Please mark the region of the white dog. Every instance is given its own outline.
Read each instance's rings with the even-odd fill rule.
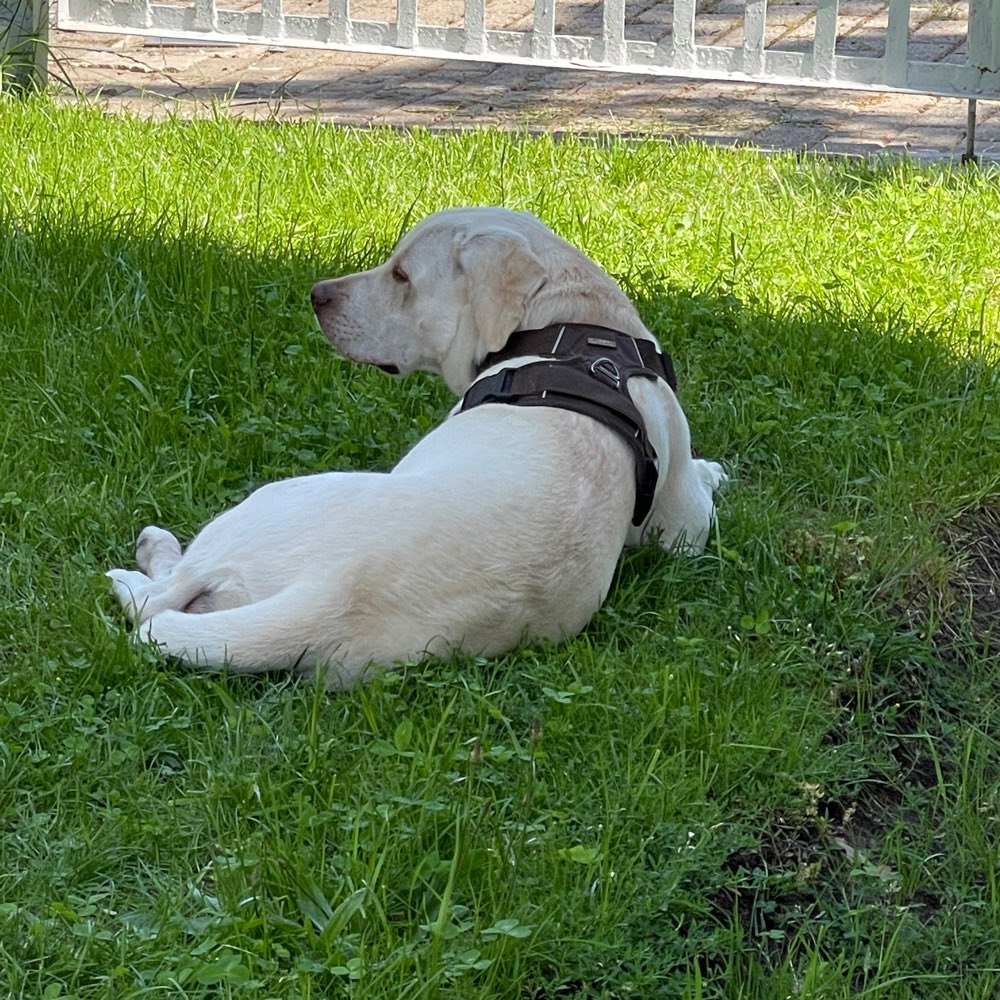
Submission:
[[[268,484],[207,525],[183,553],[174,535],[152,526],[140,533],[135,556],[141,571],[110,570],[113,590],[142,639],[198,666],[249,673],[286,668],[311,676],[322,669],[329,689],[350,685],[378,665],[456,650],[494,657],[533,637],[558,638],[581,630],[606,597],[622,547],[655,532],[663,548],[701,552],[713,518],[713,492],[725,475],[718,464],[692,458],[687,420],[664,378],[633,378],[626,384],[656,455],[651,510],[635,525],[637,459],[623,435],[592,418],[561,408],[490,403],[452,414],[386,474],[331,472]],[[318,283],[311,294],[321,329],[332,345],[351,359],[400,375],[419,369],[439,372],[458,395],[484,375],[540,360],[537,355],[480,368],[489,353],[503,349],[514,331],[577,323],[595,325],[655,344],[631,303],[605,272],[532,216],[496,208],[446,210],[428,217],[402,238],[387,262],[369,271]]]

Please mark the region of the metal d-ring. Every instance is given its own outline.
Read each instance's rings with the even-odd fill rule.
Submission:
[[[615,362],[608,357],[602,357],[595,360],[590,367],[591,373],[612,385],[616,389],[620,388],[621,384],[621,374]]]

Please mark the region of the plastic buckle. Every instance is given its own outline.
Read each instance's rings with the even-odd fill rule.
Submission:
[[[649,514],[655,497],[659,471],[659,464],[658,459],[651,456],[637,457],[636,482],[636,495],[633,516],[633,525],[637,527],[641,525]]]
[[[490,390],[488,395],[485,401],[497,403],[510,403],[521,397],[520,394],[514,393],[510,391],[510,386],[516,369],[512,369],[508,368],[499,373],[499,383],[495,389]]]

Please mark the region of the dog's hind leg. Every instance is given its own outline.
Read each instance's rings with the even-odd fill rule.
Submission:
[[[137,629],[139,638],[157,647],[166,655],[179,658],[194,666],[214,670],[227,669],[236,673],[260,673],[272,670],[292,670],[311,677],[318,667],[333,660],[325,674],[327,687],[333,689],[348,686],[363,670],[366,664],[346,664],[334,648],[310,649],[308,637],[318,616],[336,617],[332,608],[310,609],[304,602],[301,588],[291,587],[259,602],[202,614],[191,614],[170,610],[153,615]]]
[[[112,569],[105,574],[111,581],[112,591],[124,609],[130,622],[142,622],[155,615],[167,610],[190,610],[205,594],[205,587],[182,571],[168,574],[155,580],[141,572],[122,569]]]
[[[151,589],[155,587],[155,583],[145,573],[123,569],[112,569],[105,574],[111,581],[111,591],[124,610],[129,621],[136,621],[141,614],[149,595]]]
[[[155,526],[147,526],[138,536],[135,555],[137,564],[140,570],[153,580],[157,580],[169,574],[182,557],[181,547],[176,537],[170,532]]]

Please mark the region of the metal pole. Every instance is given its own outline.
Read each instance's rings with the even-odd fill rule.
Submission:
[[[968,99],[967,120],[966,143],[965,151],[961,159],[961,163],[978,163],[978,159],[975,152],[976,124],[977,103],[976,99]]]
[[[46,83],[47,69],[49,0],[0,0],[0,90],[10,90],[16,92],[25,92],[43,87]]]

